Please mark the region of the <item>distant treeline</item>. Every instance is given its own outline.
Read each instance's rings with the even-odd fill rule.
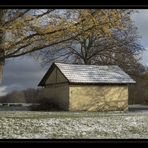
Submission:
[[[148,70],[147,72],[140,74],[142,75],[137,76],[133,76],[133,78],[136,82],[136,84],[132,85],[129,86],[129,104],[147,104],[148,106]]]
[[[42,88],[38,89],[34,89],[30,88],[25,90],[19,91],[14,91],[10,93],[5,96],[1,96],[0,99],[0,103],[37,103],[41,104],[39,106],[35,106],[35,107],[31,109],[34,110],[60,110],[60,109],[57,104],[55,104],[54,100],[48,98],[47,92]]]

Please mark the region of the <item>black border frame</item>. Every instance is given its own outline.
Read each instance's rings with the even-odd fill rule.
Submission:
[[[0,8],[8,8],[12,9],[19,8],[21,9],[26,8],[54,8],[96,8],[100,9],[103,8],[107,9],[111,8],[124,9],[122,8],[129,9],[148,9],[148,4],[146,4],[146,0],[140,0],[138,1],[126,0],[101,0],[76,0],[71,1],[69,0],[25,0],[4,0],[0,2]],[[111,143],[118,144],[122,144],[122,143],[126,144],[133,143],[135,144],[148,143],[148,140],[146,139],[0,139],[0,144],[5,144],[5,143],[13,145],[12,144],[20,143],[18,144],[29,144],[33,143],[40,144],[38,143],[45,144],[88,144],[113,144]]]
[[[47,7],[45,8],[53,7],[64,8],[62,7],[71,8],[78,8],[83,7],[81,8],[88,7],[98,7],[107,8],[112,7],[117,8],[143,8],[148,8],[148,4],[146,0],[134,0],[136,1],[130,0],[3,0],[1,1],[0,2],[0,8],[4,7],[11,8],[15,8],[36,7],[40,8]]]

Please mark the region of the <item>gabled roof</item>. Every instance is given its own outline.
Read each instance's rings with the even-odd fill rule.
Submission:
[[[72,64],[54,63],[49,69],[39,84],[39,86],[43,86],[45,85],[45,81],[47,80],[50,73],[55,66],[58,68],[67,79],[70,83],[88,83],[93,84],[102,83],[106,83],[111,84],[109,83],[116,84],[121,84],[136,83],[131,77],[122,70],[119,66],[113,65],[106,66],[90,65],[84,65]]]

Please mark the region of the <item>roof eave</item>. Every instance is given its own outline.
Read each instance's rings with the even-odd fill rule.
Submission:
[[[115,82],[96,82],[98,83],[94,82],[69,82],[69,84],[81,84],[86,85],[84,84],[90,85],[88,84],[93,85],[97,85],[101,84],[99,85],[104,84],[104,85],[107,84],[111,85],[114,84],[114,85],[117,84],[115,85],[120,84],[124,84],[122,85],[127,84],[135,84],[137,82],[117,82],[119,83]]]

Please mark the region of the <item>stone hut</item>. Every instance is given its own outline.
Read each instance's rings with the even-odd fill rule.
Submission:
[[[49,99],[53,99],[63,110],[76,111],[124,111],[128,110],[128,85],[136,82],[118,66],[114,65],[107,66],[87,65],[69,64],[57,63],[53,63],[38,85],[39,86],[45,87],[45,89],[48,94]]]

